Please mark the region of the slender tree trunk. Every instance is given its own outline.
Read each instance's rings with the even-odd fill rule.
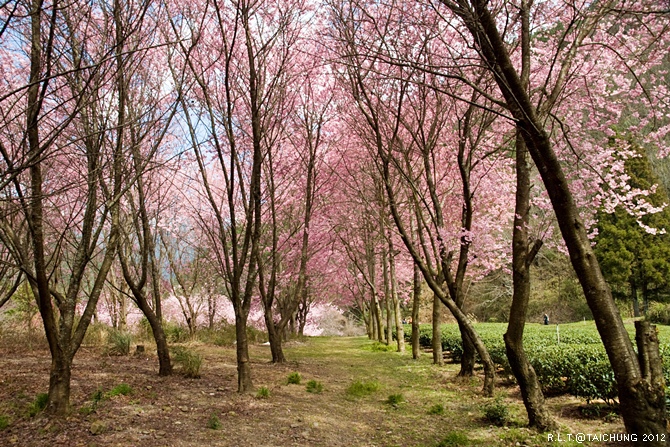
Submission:
[[[634,315],[636,318],[641,316],[639,303],[637,286],[635,281],[634,279],[630,281],[631,295],[631,297],[633,305]]]
[[[389,273],[388,253],[385,246],[382,251],[383,278],[384,288],[384,300],[386,315],[386,322],[385,341],[386,345],[391,345],[393,338],[393,310],[391,292]]]
[[[59,356],[52,356],[52,358],[49,387],[49,398],[47,410],[50,414],[61,415],[67,415],[70,411],[70,401],[69,403],[71,380],[71,357],[68,353],[62,352]]]
[[[244,393],[253,391],[253,386],[251,374],[251,369],[249,359],[248,347],[247,324],[246,317],[239,314],[243,312],[236,312],[235,326],[236,332],[236,349],[238,380],[238,393]]]
[[[412,321],[411,326],[412,330],[411,334],[412,354],[413,359],[417,360],[420,356],[420,346],[419,342],[420,337],[419,314],[420,303],[422,287],[421,286],[421,273],[415,262],[414,266],[413,279],[413,293],[412,316]]]
[[[433,297],[432,320],[432,341],[433,363],[437,365],[443,365],[444,362],[443,358],[441,334],[441,314],[442,304],[439,298],[435,294]]]
[[[391,296],[393,304],[395,320],[397,343],[397,352],[405,352],[404,328],[403,328],[400,302],[398,296],[398,287],[396,274],[395,255],[396,254],[391,236],[391,231],[388,232],[390,277],[391,287]]]
[[[169,348],[161,320],[159,320],[156,314],[149,306],[147,299],[144,297],[136,297],[137,303],[150,325],[157,348],[157,353],[159,364],[159,376],[168,376],[172,374],[172,366],[170,358]]]

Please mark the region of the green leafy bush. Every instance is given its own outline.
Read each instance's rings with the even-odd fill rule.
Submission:
[[[617,398],[617,385],[607,356],[598,333],[593,322],[560,325],[557,331],[556,325],[528,325],[524,335],[524,347],[530,362],[533,366],[544,391],[549,394],[570,394],[583,398],[588,402],[599,399],[610,402]],[[503,369],[508,375],[512,374],[507,358],[503,337],[507,325],[500,323],[476,323],[475,327],[487,348],[493,361]],[[441,342],[444,351],[450,353],[453,362],[459,361],[462,354],[462,343],[457,324],[444,324],[441,329]],[[670,330],[659,326],[660,334],[660,349],[664,365],[665,382],[670,384]],[[431,347],[432,325],[421,325],[419,339],[422,346]],[[629,333],[634,339],[634,327],[629,325]],[[410,338],[411,330],[407,327],[406,337]]]
[[[111,329],[109,333],[109,344],[108,353],[111,355],[115,355],[124,356],[129,355],[132,339],[132,335],[126,332],[120,331],[115,329]]]
[[[269,398],[270,394],[270,392],[268,388],[266,387],[260,387],[257,392],[256,397],[262,399]]]
[[[322,383],[315,380],[311,380],[307,382],[306,387],[306,391],[310,393],[320,394],[323,390],[323,386]]]
[[[290,384],[300,384],[301,380],[301,376],[300,373],[296,372],[291,372],[293,373],[290,373],[287,379],[287,383]]]
[[[180,365],[182,374],[188,378],[199,378],[203,359],[201,355],[183,346],[176,346],[171,349],[174,362]]]
[[[484,419],[493,424],[499,426],[503,426],[509,424],[509,411],[507,405],[504,404],[501,397],[496,397],[494,401],[487,404],[483,406]]]

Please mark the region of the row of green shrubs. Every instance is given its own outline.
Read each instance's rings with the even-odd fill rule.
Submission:
[[[589,402],[598,398],[611,403],[617,396],[617,385],[607,356],[598,333],[592,322],[559,325],[558,329],[553,325],[527,325],[524,337],[524,348],[546,394],[569,394],[584,398]],[[487,323],[477,323],[475,327],[489,351],[493,361],[502,368],[506,375],[513,375],[507,358],[503,335],[507,328],[507,324]],[[452,361],[459,362],[463,352],[460,333],[457,324],[444,324],[441,329],[441,342],[443,351],[450,353]],[[660,333],[661,349],[664,365],[664,372],[666,383],[670,384],[670,328],[662,327]],[[420,325],[420,345],[428,348],[432,346],[432,325]],[[411,335],[411,327],[405,328],[405,336],[408,340]],[[631,324],[628,332],[632,334],[634,330]]]

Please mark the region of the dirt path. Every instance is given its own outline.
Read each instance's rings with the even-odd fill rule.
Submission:
[[[9,416],[10,426],[0,432],[0,446],[80,446],[93,447],[112,446],[175,447],[200,446],[434,446],[446,437],[454,440],[450,445],[551,445],[546,434],[536,434],[524,428],[524,414],[515,387],[499,388],[513,418],[509,427],[494,427],[482,419],[480,381],[476,378],[466,382],[455,380],[457,366],[433,367],[425,354],[417,363],[407,354],[373,351],[371,343],[363,338],[316,338],[287,345],[288,365],[268,364],[269,347],[252,346],[252,370],[255,387],[269,389],[268,398],[236,394],[236,372],[233,349],[200,344],[189,346],[204,356],[201,379],[187,379],[178,374],[168,378],[158,378],[156,358],[151,356],[108,357],[96,349],[84,349],[76,356],[72,387],[73,414],[65,420],[50,420],[40,415],[28,417],[25,412],[38,393],[47,391],[49,359],[47,352],[0,353],[0,415]],[[580,401],[567,398],[554,398],[551,403],[563,426],[561,433],[620,433],[624,430],[619,418],[581,419],[577,410]],[[365,397],[353,397],[345,391],[355,381],[375,384],[377,389]],[[132,390],[131,394],[104,398],[94,405],[93,395],[99,390],[104,396],[121,384],[128,384]],[[321,394],[307,392],[305,385],[309,380],[320,382],[324,388]],[[394,407],[386,402],[390,394],[401,394],[403,402]],[[300,385],[286,383],[291,372],[298,372],[302,379]],[[445,409],[442,414],[429,414],[430,410],[441,406]],[[604,445],[588,442],[580,445]]]

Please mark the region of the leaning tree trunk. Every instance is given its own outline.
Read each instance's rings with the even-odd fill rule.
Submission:
[[[549,196],[574,269],[582,287],[610,361],[618,387],[620,406],[626,428],[629,433],[638,435],[637,446],[665,446],[668,439],[667,418],[665,403],[665,388],[662,377],[656,372],[662,369],[657,345],[649,333],[638,338],[637,342],[640,359],[636,354],[608,285],[604,279],[562,167],[554,151],[548,134],[520,80],[497,28],[497,23],[488,8],[488,2],[484,0],[472,0],[473,11],[465,0],[458,0],[467,8],[455,8],[454,12],[461,15],[492,71],[511,113],[515,119],[534,162],[538,169]],[[644,442],[641,434],[652,434],[660,437],[650,442]]]

